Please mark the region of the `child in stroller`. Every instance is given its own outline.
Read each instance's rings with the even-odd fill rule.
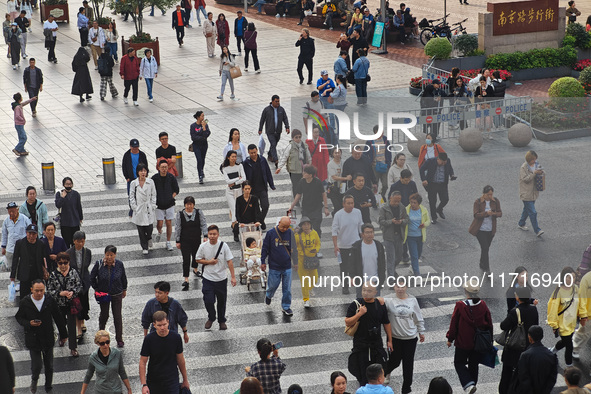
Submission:
[[[244,252],[244,259],[246,263],[247,267],[247,277],[250,278],[255,274],[260,274],[259,270],[261,263],[261,247],[257,246],[257,242],[254,238],[250,237],[246,239],[245,245],[246,245]]]

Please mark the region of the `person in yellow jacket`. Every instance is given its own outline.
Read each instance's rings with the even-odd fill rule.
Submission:
[[[571,267],[565,267],[560,273],[561,286],[557,286],[548,302],[547,321],[555,334],[561,338],[550,350],[555,353],[565,347],[565,361],[568,367],[572,365],[573,355],[573,337],[578,317],[580,320],[581,326],[585,326],[587,318],[587,312],[585,308],[585,303],[580,302],[578,286],[575,283],[575,270]]]
[[[419,258],[421,257],[423,244],[426,240],[426,228],[430,223],[430,219],[428,211],[422,204],[422,197],[417,192],[409,197],[409,205],[405,208],[409,217],[408,224],[405,229],[404,240],[407,244],[411,259],[411,264],[414,275],[420,275],[419,262]]]
[[[589,272],[582,277],[579,286],[579,300],[581,307],[585,309],[585,316],[588,317],[591,312],[591,272]],[[591,326],[586,328],[586,325],[580,325],[573,337],[573,358],[579,359],[579,350],[591,337]]]
[[[304,306],[307,308],[311,307],[310,300],[310,292],[313,283],[318,281],[318,274],[317,269],[308,269],[304,268],[304,255],[307,257],[315,257],[320,250],[321,242],[317,232],[312,229],[310,218],[303,216],[299,224],[300,231],[295,233],[295,237],[298,253],[298,273],[301,283]]]

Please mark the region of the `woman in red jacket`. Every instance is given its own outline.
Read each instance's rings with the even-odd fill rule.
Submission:
[[[229,45],[229,38],[230,34],[229,25],[223,13],[220,13],[216,22],[217,34],[217,44],[222,48]]]
[[[430,133],[426,135],[426,140],[425,144],[421,146],[418,159],[418,165],[419,169],[427,159],[431,158],[438,157],[439,153],[446,152],[438,143],[433,143],[433,137]]]
[[[466,393],[472,394],[476,392],[476,387],[478,380],[478,371],[479,365],[482,355],[475,350],[475,338],[476,328],[489,331],[492,339],[493,324],[490,311],[484,301],[479,298],[479,294],[480,287],[472,285],[470,280],[464,286],[466,300],[457,302],[452,315],[449,329],[447,333],[447,346],[450,348],[453,342],[455,345],[454,366],[460,380],[462,387]]]
[[[317,177],[324,183],[327,178],[327,167],[329,160],[330,160],[326,143],[324,138],[319,136],[320,132],[319,127],[313,127],[313,138],[305,141],[308,146],[308,149],[312,157],[311,164],[317,168]]]

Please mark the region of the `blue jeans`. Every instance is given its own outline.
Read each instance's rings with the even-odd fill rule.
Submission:
[[[355,79],[355,88],[357,99],[357,103],[360,104],[365,104],[367,101],[367,82],[366,78],[362,78],[364,79]]]
[[[257,0],[255,4],[253,5],[257,7],[258,14],[259,13],[263,12],[261,10],[263,5],[267,3],[266,2],[265,0]]]
[[[118,53],[117,55],[118,49],[118,44],[117,42],[113,43],[110,43],[110,42],[106,44],[108,45],[110,49],[110,53],[113,58],[117,61],[118,59]]]
[[[233,80],[232,78],[229,70],[222,70],[222,74],[221,77],[222,81],[221,88],[221,95],[223,96],[225,90],[226,82],[230,82],[229,83],[231,90],[231,94],[234,95],[234,87]]]
[[[537,212],[535,208],[535,201],[523,201],[524,206],[521,217],[519,221],[519,226],[524,226],[528,217],[529,217],[534,231],[537,234],[540,230],[537,219]]]
[[[205,159],[208,147],[208,145],[207,144],[203,145],[198,145],[195,143],[193,143],[193,150],[196,158],[199,177],[200,179],[204,177],[204,170],[203,172],[204,167]]]
[[[18,144],[15,146],[15,150],[19,152],[24,152],[25,150],[25,144],[27,140],[27,136],[24,127],[24,125],[15,125],[17,132],[19,140]]]
[[[147,92],[149,99],[153,99],[152,92],[153,83],[153,79],[151,78],[145,78],[145,80],[147,88]]]
[[[197,10],[196,8],[196,15],[198,22],[199,25],[201,25],[201,20],[199,15],[200,11],[203,15],[205,20],[207,20],[207,14],[204,7],[203,6],[199,6]]]
[[[284,270],[278,270],[268,269],[268,280],[266,293],[266,297],[271,298],[273,297],[281,282],[282,288],[282,308],[285,310],[290,309],[292,296],[291,293],[291,280],[292,268]]]
[[[151,11],[149,15],[152,16],[154,16],[154,10],[155,6],[153,4],[151,7]],[[165,10],[162,8],[158,7],[162,13],[163,16],[165,14]]]
[[[423,245],[422,236],[416,237],[408,236],[407,239],[408,248],[410,253],[411,260],[411,264],[413,271],[415,275],[420,275],[419,263],[418,261],[420,256],[422,255],[422,251]]]

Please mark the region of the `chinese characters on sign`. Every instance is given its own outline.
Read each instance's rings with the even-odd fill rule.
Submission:
[[[558,10],[559,4],[558,0],[536,0],[532,1],[523,1],[507,3],[487,3],[487,10],[493,13],[493,36],[501,35],[525,33],[540,31],[549,31],[558,29]]]

